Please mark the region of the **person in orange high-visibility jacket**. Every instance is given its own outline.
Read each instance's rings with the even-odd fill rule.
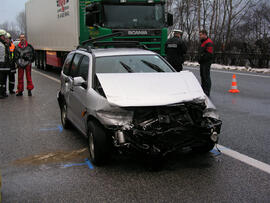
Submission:
[[[12,41],[11,36],[8,32],[7,35],[6,41],[9,47],[10,55],[10,59],[9,63],[10,71],[8,75],[9,82],[8,85],[9,92],[10,94],[14,94],[15,93],[14,89],[15,85],[15,79],[16,69],[14,55],[15,46]]]

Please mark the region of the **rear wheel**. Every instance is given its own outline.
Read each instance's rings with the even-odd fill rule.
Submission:
[[[61,108],[61,121],[62,125],[65,129],[69,129],[71,126],[71,124],[67,117],[67,105],[64,103]]]
[[[40,51],[37,51],[36,54],[36,67],[39,69],[41,69],[41,56]]]
[[[101,165],[105,163],[109,160],[111,153],[112,146],[111,140],[108,135],[107,136],[105,129],[98,122],[90,121],[88,123],[88,145],[90,157],[90,160],[96,165]]]

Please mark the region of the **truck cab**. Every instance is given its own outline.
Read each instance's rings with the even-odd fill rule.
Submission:
[[[167,16],[165,10],[165,1],[163,0],[123,0],[95,0],[89,2],[86,6],[86,16],[85,20],[86,24],[89,28],[90,37],[95,38],[100,36],[119,32],[123,32],[122,36],[109,39],[106,41],[137,41],[146,46],[149,50],[154,51],[162,55],[165,55],[164,48],[167,38],[167,27],[172,25],[173,23],[172,15],[168,13]]]

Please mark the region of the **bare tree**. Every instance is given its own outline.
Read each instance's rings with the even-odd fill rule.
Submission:
[[[198,29],[200,32],[201,28],[200,30],[201,26],[201,17],[200,19],[201,13],[201,0],[198,0],[197,3],[197,11],[198,25]]]
[[[9,22],[7,21],[1,24],[0,25],[1,29],[8,30],[9,28]]]
[[[7,21],[2,24],[0,24],[0,28],[6,30],[12,37],[14,39],[18,38],[19,34],[19,32],[18,28],[14,22],[9,22]]]
[[[18,26],[21,32],[24,33],[26,32],[26,18],[25,11],[21,11],[17,16],[16,18]]]
[[[217,16],[216,12],[217,4],[217,0],[213,0],[213,2],[211,6],[212,8],[212,13],[210,23],[209,34],[211,37],[211,33],[212,35],[214,25],[212,24],[214,24],[215,16]]]

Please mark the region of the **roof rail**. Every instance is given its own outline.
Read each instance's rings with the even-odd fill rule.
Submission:
[[[82,41],[82,45],[77,46],[77,49],[80,49],[85,50],[91,53],[92,53],[92,48],[96,48],[101,47],[106,48],[110,47],[117,48],[137,48],[148,49],[147,46],[142,44],[138,41],[99,41],[102,40],[110,38],[120,36],[124,33],[120,32],[115,32],[117,33],[114,33],[102,36],[84,41],[83,43]],[[91,45],[86,45],[89,43]]]
[[[87,40],[82,42],[82,45],[86,45],[88,43],[92,43],[97,41],[102,40],[109,38],[121,36],[123,33],[121,32],[118,32],[114,33],[106,35],[91,39]]]
[[[76,47],[76,49],[89,52],[89,53],[93,53],[92,52],[91,46],[82,46],[80,45]]]
[[[102,47],[106,48],[110,47],[117,48],[138,48],[147,49],[147,47],[139,42],[137,41],[100,41],[102,42],[96,41],[98,42],[93,42],[93,46],[96,47]]]

